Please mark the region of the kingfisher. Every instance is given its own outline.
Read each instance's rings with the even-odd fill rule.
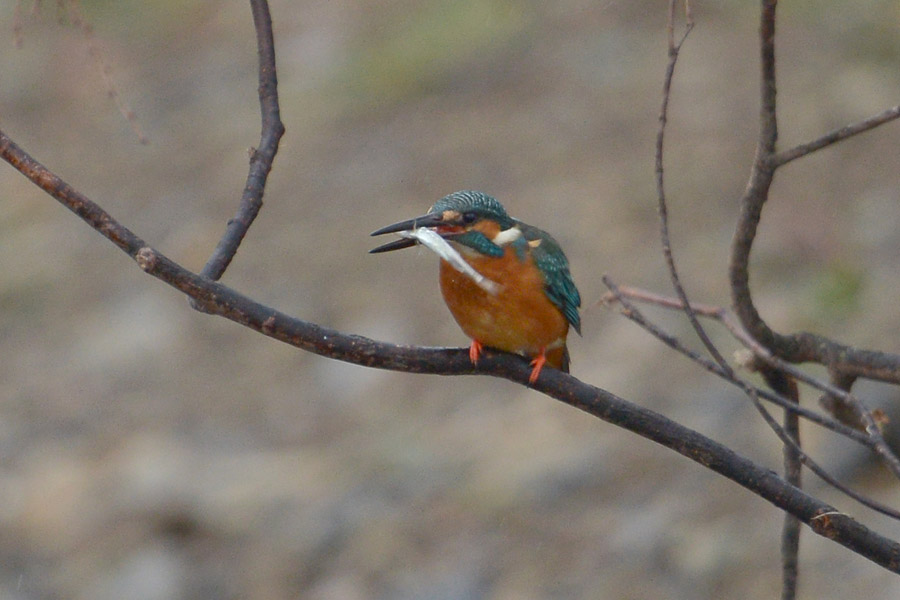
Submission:
[[[570,325],[580,335],[580,295],[571,275],[568,260],[560,246],[550,234],[509,216],[498,200],[482,192],[465,190],[453,193],[438,200],[425,215],[390,225],[372,232],[373,236],[389,233],[407,233],[426,228],[447,242],[476,273],[465,273],[440,251],[440,287],[444,301],[463,332],[472,340],[468,357],[476,365],[485,346],[531,358],[529,383],[533,384],[546,364],[568,373],[570,361],[566,341]],[[369,253],[380,253],[414,246],[425,238],[408,236],[375,248]],[[486,286],[482,280],[493,283],[493,287]]]

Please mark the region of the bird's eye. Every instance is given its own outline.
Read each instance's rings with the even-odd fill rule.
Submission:
[[[470,211],[462,214],[462,223],[469,225],[473,223],[477,220],[477,216],[475,212]]]

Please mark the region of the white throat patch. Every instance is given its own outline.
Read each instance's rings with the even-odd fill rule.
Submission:
[[[510,228],[499,232],[491,241],[498,246],[502,247],[515,241],[522,236],[522,232],[516,225]]]

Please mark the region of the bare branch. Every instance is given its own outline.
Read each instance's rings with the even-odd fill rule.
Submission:
[[[884,438],[875,416],[861,401],[848,391],[852,382],[845,379],[838,379],[843,385],[824,382],[812,377],[776,356],[754,339],[724,308],[707,305],[692,305],[695,314],[718,320],[733,336],[750,350],[758,360],[770,368],[783,372],[791,377],[825,393],[825,399],[834,399],[841,402],[844,411],[851,411],[855,418],[855,423],[859,423],[867,434],[864,443],[875,451],[877,456],[882,459],[895,476],[900,480],[900,461]],[[619,294],[642,301],[669,308],[683,310],[682,301],[677,299],[665,297],[638,289],[622,286],[619,290]],[[821,420],[822,416],[817,415],[812,420],[848,437],[859,440],[857,436],[850,434],[847,427],[835,427],[839,424],[829,420]],[[783,408],[800,415],[809,417],[802,411],[793,410],[782,402],[778,402]],[[732,373],[728,376],[722,376],[731,382],[738,378]]]
[[[72,24],[80,30],[87,43],[89,55],[99,67],[103,81],[106,86],[108,97],[112,99],[120,113],[129,125],[141,144],[148,144],[149,140],[142,130],[136,114],[129,104],[120,94],[114,78],[112,65],[105,59],[99,43],[93,34],[93,27],[83,18],[78,0],[70,0],[66,3],[59,2],[59,11],[67,11]]]
[[[774,34],[776,1],[763,0],[760,33],[761,59],[761,107],[759,141],[750,180],[741,201],[741,208],[732,247],[732,254],[729,269],[734,310],[744,327],[766,352],[757,354],[764,357],[770,353],[779,360],[768,362],[777,368],[785,368],[784,362],[817,362],[828,367],[833,376],[854,379],[861,376],[900,384],[900,356],[847,347],[820,336],[804,333],[787,336],[776,333],[763,321],[753,302],[749,284],[749,258],[764,204],[767,200],[776,165],[774,160],[777,136]],[[832,386],[822,390],[843,398],[856,407],[869,435],[876,441],[876,452],[896,475],[900,478],[900,462],[884,441],[871,413],[858,399]],[[790,371],[797,379],[818,386],[808,376],[798,371]]]
[[[862,432],[843,423],[829,418],[798,405],[786,398],[759,388],[754,388],[756,393],[761,397],[812,422],[853,440],[869,448],[874,448],[875,442]],[[632,320],[671,347],[701,365],[708,371],[725,380],[733,383],[737,378],[735,373],[725,371],[716,363],[708,361],[682,345],[677,339],[667,334],[641,316],[633,314],[633,309],[626,309],[625,316]],[[599,302],[607,304],[625,298],[667,308],[683,311],[683,304],[679,299],[661,295],[630,286],[613,284],[607,276],[602,279],[607,286],[616,290],[605,295]],[[756,352],[759,346],[724,307],[693,303],[691,306],[695,314],[716,320],[739,341],[758,356]]]
[[[775,334],[764,322],[753,304],[749,283],[749,258],[764,203],[766,202],[774,173],[768,157],[774,153],[777,136],[775,66],[774,43],[776,2],[772,0],[763,0],[760,30],[761,62],[761,101],[759,138],[757,144],[756,155],[747,187],[740,202],[740,212],[733,242],[731,260],[729,269],[733,304],[735,312],[749,333],[764,346],[771,348],[775,341]]]
[[[21,4],[22,0],[16,0],[14,7],[12,27],[12,36],[14,47],[18,49],[23,46],[22,29],[22,9]]]
[[[861,133],[866,132],[888,122],[900,117],[900,104],[883,112],[856,123],[841,127],[830,132],[815,140],[778,153],[770,159],[773,167],[777,168],[791,161]]]
[[[141,269],[182,292],[199,303],[206,312],[219,315],[291,345],[324,356],[364,366],[409,372],[451,375],[482,373],[525,384],[530,374],[528,361],[518,356],[487,350],[476,367],[471,364],[466,349],[426,348],[399,346],[344,333],[291,317],[257,302],[223,285],[193,273],[154,250],[95,203],[74,189],[19,148],[4,132],[0,131],[0,156],[29,179],[134,258]],[[839,543],[889,570],[900,573],[900,544],[868,529],[848,516],[788,483],[772,471],[758,465],[716,442],[653,411],[636,405],[549,367],[542,371],[534,389],[669,448],[728,478],[795,516],[819,534]]]
[[[266,182],[285,129],[281,121],[278,97],[274,42],[271,19],[267,3],[263,0],[250,0],[256,32],[259,61],[258,73],[259,83],[258,90],[262,122],[260,145],[251,152],[250,168],[237,213],[228,222],[226,230],[200,275],[216,281],[221,278],[234,256],[246,233],[261,209]]]
[[[673,336],[665,332],[645,318],[635,306],[631,304],[607,276],[602,279],[623,307],[622,314],[636,323],[669,346],[685,355],[705,368],[741,389],[748,397],[767,424],[779,438],[785,446],[791,447],[800,461],[824,481],[864,505],[890,517],[900,520],[900,511],[873,500],[851,489],[832,476],[807,455],[776,421],[760,402],[761,397],[773,401],[789,412],[805,416],[809,413],[812,420],[834,430],[874,448],[876,442],[866,437],[860,437],[859,432],[839,423],[831,421],[803,409],[797,404],[777,394],[771,394],[755,387],[735,376],[732,370],[727,371],[714,362],[700,356],[685,347]]]
[[[799,550],[801,530],[799,521],[793,516],[786,513],[783,520],[781,549],[782,557],[782,600],[795,600],[797,592],[799,571]],[[785,479],[793,485],[802,488],[802,468],[803,460],[801,454],[798,450],[801,446],[799,420],[798,415],[794,412],[786,410],[784,416],[783,431],[795,443],[783,445]],[[794,378],[768,365],[760,365],[759,372],[773,391],[799,405],[800,401],[798,387]]]
[[[676,0],[670,0],[667,26],[668,36],[668,61],[663,84],[663,99],[660,111],[655,153],[655,169],[658,204],[658,212],[660,220],[660,236],[663,253],[673,286],[681,302],[686,315],[699,338],[719,366],[726,371],[730,370],[727,362],[709,338],[693,311],[677,269],[671,245],[668,227],[668,212],[664,181],[664,143],[669,101],[671,94],[671,87],[680,49],[693,26],[690,16],[689,5],[686,1],[685,10],[688,17],[683,36],[676,45],[674,35],[674,25]]]
[[[830,372],[842,377],[856,378],[860,377],[892,383],[900,383],[900,355],[854,348],[833,341],[825,337],[805,332],[789,335],[782,335],[772,330],[759,314],[753,302],[749,280],[749,259],[764,204],[767,200],[776,168],[787,160],[779,160],[775,154],[777,137],[775,60],[774,36],[776,0],[763,0],[760,30],[761,62],[761,103],[759,136],[756,155],[747,187],[740,201],[740,211],[733,240],[729,270],[732,301],[735,313],[751,336],[778,357],[790,363],[815,362],[827,366]],[[843,137],[863,131],[869,124],[865,122],[850,128],[860,127]],[[804,152],[795,148],[780,156],[790,159],[793,152]],[[891,118],[890,111],[874,118]]]

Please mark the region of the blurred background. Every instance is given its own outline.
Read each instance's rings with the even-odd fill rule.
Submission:
[[[520,386],[492,378],[415,376],[365,369],[303,353],[228,322],[194,312],[180,294],[141,273],[130,259],[4,164],[0,182],[0,599],[283,599],[774,598],[780,590],[780,512],[766,502],[679,455]],[[283,120],[287,128],[260,214],[223,282],[281,311],[348,332],[402,344],[467,346],[439,296],[436,258],[423,249],[372,257],[370,230],[423,213],[435,199],[458,189],[481,189],[501,199],[512,215],[551,231],[565,248],[584,299],[583,337],[570,340],[574,375],[684,423],[779,471],[781,447],[745,399],[596,301],[605,293],[600,276],[670,294],[657,236],[653,152],[666,56],[664,3],[645,1],[406,0],[274,1],[273,11]],[[19,144],[155,247],[192,270],[200,270],[237,206],[259,125],[254,31],[247,2],[84,0],[80,8],[95,32],[91,42],[54,3],[22,1],[22,48],[13,47],[14,3],[0,8],[0,126]],[[862,347],[900,352],[900,158],[896,122],[779,170],[753,257],[753,286],[762,314],[780,331],[813,330]],[[757,17],[754,2],[693,2],[697,26],[684,47],[673,88],[666,159],[673,245],[688,291],[698,301],[728,305],[727,259],[737,206],[753,157],[758,109]],[[900,8],[891,0],[782,5],[777,27],[781,147],[788,147],[897,104],[900,93]],[[801,598],[897,598],[900,578],[804,529],[801,551]],[[860,448],[803,425],[808,451],[842,480],[896,507],[900,489]],[[893,539],[900,537],[900,525],[880,518],[806,474],[807,489]],[[92,44],[111,68],[117,94],[132,107],[150,143],[143,146],[111,100]],[[896,389],[863,384],[857,389],[873,407],[897,404]],[[683,317],[648,310],[657,321],[697,348]],[[713,325],[712,335],[728,355],[737,345]]]

